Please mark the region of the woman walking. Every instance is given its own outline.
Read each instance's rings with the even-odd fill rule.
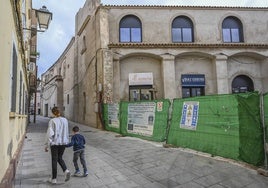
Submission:
[[[66,145],[69,143],[69,138],[68,121],[66,118],[62,117],[58,108],[59,107],[53,107],[52,110],[52,114],[55,116],[49,122],[47,132],[45,146],[46,144],[45,150],[47,153],[49,146],[51,151],[52,165],[52,177],[50,181],[53,184],[57,184],[57,162],[60,165],[65,175],[65,181],[68,181],[70,178],[70,172],[67,168],[65,163],[62,157],[64,153]]]

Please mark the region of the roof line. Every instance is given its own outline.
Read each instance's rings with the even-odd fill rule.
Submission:
[[[268,44],[264,44],[248,43],[247,44],[243,43],[231,43],[211,44],[207,44],[187,43],[111,43],[107,46],[110,48],[133,48],[137,47],[142,48],[193,48],[198,47],[217,48],[258,48],[262,48],[266,49],[268,48]]]
[[[117,8],[117,7],[120,8],[142,8],[140,7],[145,8],[206,8],[223,9],[237,8],[242,9],[268,9],[268,7],[251,7],[233,6],[197,6],[175,5],[113,5],[107,4],[109,5],[100,5],[104,7]]]

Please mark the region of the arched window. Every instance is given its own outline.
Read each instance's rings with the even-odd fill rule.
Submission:
[[[232,82],[232,93],[241,93],[250,92],[254,91],[254,85],[252,79],[245,75],[238,75],[240,76],[235,77],[233,81]]]
[[[192,42],[194,41],[193,30],[193,24],[191,20],[188,17],[184,16],[179,16],[174,19],[172,23],[172,42]]]
[[[243,33],[243,29],[241,21],[238,18],[230,16],[230,17],[225,18],[222,24],[222,28],[223,42],[244,42]]]
[[[136,16],[132,15],[128,15],[124,17],[123,17],[120,22],[120,42],[141,42],[142,40],[142,32],[141,21]]]

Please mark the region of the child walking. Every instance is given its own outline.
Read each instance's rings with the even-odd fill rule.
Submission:
[[[88,174],[87,167],[86,168],[85,153],[85,140],[84,136],[79,133],[79,128],[78,126],[74,126],[72,130],[74,134],[71,139],[71,141],[70,143],[65,146],[67,147],[69,147],[73,146],[73,150],[74,152],[73,157],[73,161],[75,169],[74,177],[75,176],[79,176],[81,175],[79,167],[77,162],[79,157],[80,159],[80,161],[83,167],[84,172],[83,175],[85,178]]]

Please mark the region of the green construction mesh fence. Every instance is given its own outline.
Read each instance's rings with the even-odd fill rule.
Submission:
[[[117,103],[112,103],[114,104],[104,104],[103,109],[103,113],[105,129],[109,131],[120,133],[120,125],[119,116],[120,110],[119,106],[121,106]]]
[[[268,127],[267,129],[268,125],[268,94],[267,92],[264,96],[263,101],[264,99],[263,103],[264,101],[264,114],[263,112],[264,118],[263,116],[264,120],[265,127],[266,137],[266,143],[268,143]]]
[[[266,93],[263,97],[263,106],[264,104],[263,108],[264,112],[263,113],[264,124],[265,128],[264,126],[265,135],[265,139],[264,143],[265,141],[266,153],[266,157],[265,166],[266,164],[265,168],[267,168],[268,166],[267,167],[268,163],[268,93]]]
[[[263,151],[260,125],[259,102],[259,95],[255,93],[248,93],[250,94],[236,95],[227,95],[207,96],[182,99],[178,99],[174,100],[173,105],[172,118],[170,128],[168,135],[167,143],[177,146],[189,148],[219,156],[230,158],[237,160],[242,160],[251,164],[258,165],[263,162],[261,154]]]
[[[240,141],[239,154],[239,158],[244,161],[251,164],[258,165],[263,164],[264,156],[263,133],[263,129],[261,121],[260,112],[260,96],[256,93],[249,93],[251,94],[240,95],[236,95],[238,103],[239,126],[239,137]]]
[[[169,112],[170,100],[158,100],[160,101],[138,102],[121,102],[120,109],[120,117],[121,127],[120,125],[122,135],[127,136],[137,137],[148,140],[156,141],[160,142],[166,140],[167,127],[167,123]]]

